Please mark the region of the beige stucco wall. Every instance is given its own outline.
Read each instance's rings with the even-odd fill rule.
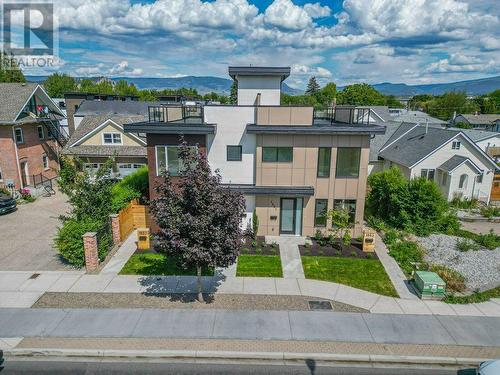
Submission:
[[[257,112],[256,125],[285,125],[308,126],[312,126],[313,120],[313,107],[299,107],[277,106],[260,106],[255,108]]]
[[[314,186],[314,197],[304,197],[302,235],[313,235],[318,228],[314,228],[314,221],[315,199],[328,199],[328,209],[333,209],[333,199],[356,199],[356,222],[354,236],[361,235],[363,221],[369,154],[369,136],[353,135],[326,136],[304,135],[258,135],[256,153],[256,186]],[[280,197],[258,197],[255,202],[260,224],[259,235],[265,235],[279,234],[279,215]],[[359,178],[335,178],[337,147],[361,147]],[[262,163],[262,150],[263,146],[272,146],[293,147],[293,163]],[[317,177],[318,147],[332,147],[330,177],[326,178]],[[270,220],[270,216],[277,216],[276,220]]]
[[[83,145],[103,145],[103,133],[121,133],[122,145],[131,146],[143,146],[142,144],[133,138],[128,134],[123,133],[119,128],[110,123],[109,124],[89,138],[80,144]]]

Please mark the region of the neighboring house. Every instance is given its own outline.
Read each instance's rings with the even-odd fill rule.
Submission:
[[[385,127],[366,123],[357,108],[337,106],[329,118],[316,118],[313,107],[280,106],[281,84],[290,74],[290,68],[276,67],[229,67],[229,75],[238,82],[238,105],[156,105],[150,108],[148,121],[124,125],[125,133],[146,134],[151,198],[157,195],[155,188],[161,180],[160,174],[166,169],[174,176],[179,172],[178,147],[181,134],[189,146],[198,146],[207,156],[212,169],[219,169],[224,183],[232,189],[242,193],[246,201],[246,215],[242,225],[250,225],[254,209],[259,219],[258,235],[312,235],[318,230],[326,231],[330,225],[324,218],[326,211],[335,207],[349,209],[354,227],[354,235],[359,236],[362,232],[370,139],[372,135],[384,133]]]
[[[87,93],[76,92],[72,93],[65,93],[64,97],[66,112],[67,110],[68,126],[70,136],[74,131],[76,127],[74,120],[74,115],[78,110],[83,101],[99,102],[106,101],[137,101],[139,97],[135,96],[123,96],[107,94],[101,94]],[[112,113],[97,113],[100,114],[114,114]]]
[[[378,158],[383,160],[383,169],[398,167],[403,173],[406,178],[425,177],[436,182],[446,198],[450,200],[457,196],[468,199],[475,198],[489,203],[493,179],[497,165],[470,137],[460,130],[454,130],[404,123],[395,129],[378,152]]]
[[[87,116],[142,116],[146,118],[148,115],[148,107],[160,104],[168,104],[163,102],[151,102],[131,100],[121,100],[117,99],[109,100],[88,100],[86,99],[81,101],[76,111],[70,115],[69,106],[68,109],[68,115],[72,119],[73,127],[73,131],[77,129],[82,120]]]
[[[29,186],[34,187],[42,181],[56,177],[59,169],[58,156],[60,150],[67,140],[67,135],[60,129],[59,120],[64,118],[64,114],[59,107],[47,94],[41,86],[35,83],[0,83],[0,185],[9,186],[14,189],[18,189]]]
[[[81,122],[70,138],[62,153],[67,156],[77,157],[82,160],[84,168],[93,173],[109,158],[113,158],[114,170],[118,177],[123,177],[133,172],[139,168],[147,164],[146,149],[146,144],[145,139],[133,134],[123,133],[123,124],[128,123],[136,122],[145,120],[143,116],[86,116]]]
[[[456,125],[460,123],[464,123],[470,126],[475,129],[483,129],[492,131],[496,132],[500,132],[500,114],[458,114],[453,120],[453,124]]]
[[[448,122],[439,119],[431,116],[426,113],[422,111],[412,110],[401,110],[400,112],[392,114],[390,121],[401,123],[403,122],[416,124],[418,123],[423,125],[427,124],[433,126],[437,126],[446,127],[448,124]]]
[[[483,130],[473,129],[449,128],[451,130],[457,131],[461,131],[469,137],[479,147],[497,162],[500,162],[500,132],[495,132]]]

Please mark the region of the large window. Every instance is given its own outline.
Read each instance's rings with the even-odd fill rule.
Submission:
[[[435,174],[435,170],[433,169],[422,169],[421,172],[421,177],[423,177],[429,180],[433,181],[434,179]]]
[[[240,145],[228,145],[227,148],[227,161],[241,161],[242,159],[242,146]]]
[[[323,148],[323,147],[318,149],[318,158],[317,177],[329,177],[330,175],[331,150],[331,148]]]
[[[157,175],[161,175],[163,173],[168,169],[170,176],[178,176],[182,168],[182,162],[180,159],[179,153],[181,148],[178,146],[156,146],[156,157]],[[189,149],[195,150],[195,146],[190,146]]]
[[[459,179],[459,189],[466,189],[467,187],[468,179],[468,175],[466,174],[462,174]]]
[[[293,147],[262,147],[262,162],[293,162]]]
[[[340,200],[334,200],[334,209],[337,210],[346,210],[349,214],[350,219],[349,220],[350,223],[355,223],[356,204],[356,200],[350,200],[342,199]]]
[[[14,133],[15,131],[15,139],[16,143],[20,144],[24,142],[23,131],[21,128],[15,128]]]
[[[337,151],[336,177],[348,177],[350,178],[359,176],[360,159],[361,149],[359,148],[338,148]]]
[[[326,199],[316,199],[315,202],[315,209],[314,226],[319,227],[326,227],[327,218],[326,216],[327,212],[328,200]]]
[[[118,145],[122,144],[122,140],[121,135],[120,133],[103,133],[103,144],[113,144],[111,145],[118,144]]]

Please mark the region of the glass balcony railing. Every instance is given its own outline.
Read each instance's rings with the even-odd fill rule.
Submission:
[[[335,107],[330,107],[323,110],[315,110],[314,115],[314,119],[317,120],[328,121],[333,124],[334,123],[352,124],[361,125],[369,125],[371,120],[372,115],[372,111],[370,108],[366,108],[353,106],[344,106],[340,105]]]
[[[203,123],[203,107],[199,105],[164,105],[162,106],[149,106],[148,110],[149,114],[149,122],[162,122],[167,123],[171,122],[180,123]]]

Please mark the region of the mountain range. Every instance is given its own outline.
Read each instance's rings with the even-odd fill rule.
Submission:
[[[391,83],[387,82],[371,85],[377,90],[385,95],[404,96],[411,96],[419,94],[429,94],[438,95],[450,91],[464,91],[470,95],[478,95],[485,94],[500,88],[500,76],[486,78],[448,83],[429,84],[421,85],[409,85],[402,83]],[[224,78],[209,76],[182,76],[184,77],[165,78],[123,77],[110,78],[114,81],[125,80],[133,84],[140,89],[176,89],[184,87],[196,89],[199,93],[203,94],[214,91],[221,94],[229,95],[232,80]],[[292,95],[299,95],[303,93],[303,90],[292,88],[283,82],[283,92]],[[44,76],[26,76],[27,80],[35,82],[42,82],[48,77]]]

